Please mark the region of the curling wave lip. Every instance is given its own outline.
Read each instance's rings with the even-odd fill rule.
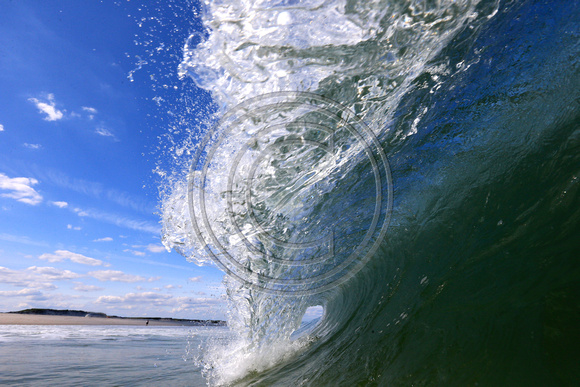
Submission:
[[[303,92],[276,92],[250,99],[227,112],[200,145],[193,159],[188,182],[188,202],[192,224],[198,241],[207,253],[224,272],[251,288],[282,295],[306,295],[324,292],[346,281],[357,273],[368,261],[385,237],[389,222],[393,199],[392,179],[387,158],[380,144],[371,130],[353,112],[336,102],[316,94]],[[299,146],[318,152],[335,173],[336,156],[339,150],[348,149],[360,158],[359,163],[370,169],[370,175],[374,180],[374,200],[366,229],[356,245],[340,256],[335,253],[336,236],[333,229],[324,235],[307,240],[289,241],[277,234],[279,230],[268,229],[257,217],[252,186],[255,181],[258,167],[267,159],[271,162],[280,148]],[[227,177],[227,187],[221,187],[224,209],[228,215],[228,229],[241,242],[234,248],[224,241],[224,231],[209,219],[206,203],[210,198],[205,193],[213,178],[207,176],[211,164],[217,158],[222,164],[227,157],[220,153],[226,142],[231,152],[232,144],[240,147],[231,160]],[[305,177],[296,179],[295,191],[299,191],[320,177],[308,167],[301,172]],[[235,200],[243,201],[243,216],[233,216]],[[316,140],[307,138],[314,135],[323,137]],[[295,220],[290,226],[301,228]],[[279,256],[280,249],[284,251],[285,257]],[[259,150],[258,142],[266,144]],[[236,198],[234,191],[242,193]],[[329,172],[321,173],[328,178]],[[239,167],[249,164],[249,168]]]

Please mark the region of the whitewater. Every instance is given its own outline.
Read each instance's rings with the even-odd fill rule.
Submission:
[[[578,1],[515,0],[225,1],[204,2],[201,13],[205,31],[193,33],[184,44],[179,76],[212,94],[212,111],[203,122],[182,128],[188,133],[171,150],[172,170],[163,174],[162,195],[163,243],[197,265],[213,264],[223,270],[232,336],[225,340],[207,340],[197,360],[209,385],[319,386],[416,385],[573,385],[578,382],[580,265],[578,177],[580,173],[580,6]],[[323,307],[322,318],[304,325],[301,317],[313,306]],[[190,99],[183,99],[182,116],[191,113]]]
[[[209,340],[222,340],[230,335],[227,329],[222,327],[169,327],[94,325],[89,326],[69,325],[2,325],[0,332],[0,361],[2,365],[0,384],[10,386],[125,386],[129,385],[150,386],[160,385],[179,386],[201,386],[206,384],[202,374],[202,365],[196,361],[200,356],[200,348]]]

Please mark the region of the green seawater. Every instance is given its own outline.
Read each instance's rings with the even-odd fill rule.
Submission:
[[[372,128],[389,161],[394,196],[388,231],[363,268],[347,281],[321,293],[283,297],[225,279],[232,312],[229,325],[243,340],[236,350],[209,346],[205,360],[210,384],[255,386],[574,386],[580,384],[580,43],[580,5],[579,1],[517,0],[507,1],[348,1],[337,10],[322,2],[272,2],[284,12],[280,25],[300,17],[313,23],[295,24],[290,33],[282,27],[269,29],[273,19],[267,9],[236,2],[216,2],[203,19],[211,29],[208,40],[187,48],[180,71],[208,90],[224,110],[268,92],[295,91],[314,93],[343,105]],[[279,168],[270,168],[254,183],[251,194],[263,202],[263,222],[273,224],[271,231],[291,238],[303,231],[335,230],[338,251],[345,250],[370,221],[368,206],[376,196],[375,177],[367,160],[353,158],[330,188],[319,189],[307,206],[305,196],[289,195],[280,208],[268,207]],[[207,261],[208,246],[196,247],[185,231],[190,212],[167,200],[166,240],[176,240],[183,255],[193,262]],[[324,315],[302,344],[284,352],[295,343],[290,335],[298,327],[302,313],[310,305],[323,305]],[[318,159],[306,166],[300,149],[281,152],[285,167],[301,173],[322,169]],[[217,225],[247,214],[241,211],[233,216],[210,202],[209,219]],[[297,208],[304,209],[294,235],[276,221]],[[236,157],[235,143],[217,160],[223,164]],[[209,177],[219,176],[222,165],[205,164]],[[230,240],[227,228],[213,240],[226,245]],[[280,274],[290,280],[304,274],[292,269]],[[324,17],[328,25],[308,28]],[[246,266],[263,268],[244,256]],[[306,229],[306,220],[317,226]]]
[[[436,82],[428,70],[414,80],[414,88],[398,104],[395,124],[381,138],[392,168],[395,198],[390,229],[379,251],[355,279],[325,297],[326,318],[314,333],[318,339],[305,352],[265,372],[242,380],[239,385],[380,386],[572,386],[580,384],[580,118],[579,2],[521,1],[503,3],[497,15],[477,31],[463,30],[433,61],[432,69],[441,63],[461,69]],[[396,134],[408,131],[414,120],[424,109],[415,135],[402,139]],[[343,91],[335,87],[328,90],[335,97]]]

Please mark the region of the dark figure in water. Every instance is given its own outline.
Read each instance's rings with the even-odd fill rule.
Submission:
[[[146,323],[146,327],[149,323],[149,322],[147,319]]]

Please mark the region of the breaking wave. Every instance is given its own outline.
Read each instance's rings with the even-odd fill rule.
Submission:
[[[224,280],[230,311],[228,323],[236,338],[209,344],[202,359],[210,385],[458,385],[475,384],[494,385],[571,383],[579,377],[570,356],[578,358],[577,333],[571,316],[579,314],[580,268],[578,176],[580,172],[579,14],[577,1],[419,0],[329,1],[214,1],[204,5],[203,21],[208,33],[192,35],[186,43],[179,73],[210,92],[217,108],[208,125],[190,128],[190,137],[181,147],[180,172],[168,180],[162,205],[165,244],[196,264],[215,263],[227,273]],[[306,309],[317,304],[324,308],[323,316],[314,324],[300,328]]]

